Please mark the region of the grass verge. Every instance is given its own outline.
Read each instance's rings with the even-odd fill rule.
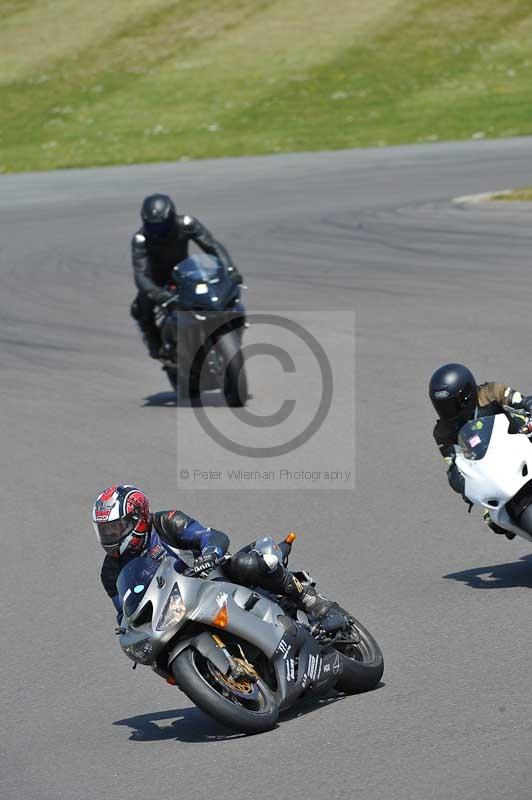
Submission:
[[[528,188],[523,188],[499,194],[493,194],[490,200],[516,202],[532,202],[532,187]]]
[[[77,0],[4,0],[0,7],[0,171],[41,170],[53,168],[225,156],[532,134],[532,5],[521,0],[336,0],[331,6],[316,0],[149,0],[92,1],[90,5]]]

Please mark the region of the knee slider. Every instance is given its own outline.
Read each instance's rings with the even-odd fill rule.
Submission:
[[[279,564],[279,560],[277,556],[273,554],[263,554],[262,559],[267,567],[269,572],[273,572]]]

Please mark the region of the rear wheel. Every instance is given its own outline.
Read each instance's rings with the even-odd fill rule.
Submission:
[[[360,622],[350,615],[348,627],[342,643],[335,643],[334,646],[340,656],[343,670],[340,678],[336,685],[337,689],[348,694],[358,693],[368,691],[376,687],[380,682],[384,668],[382,652],[378,644],[372,635]]]
[[[199,708],[225,726],[231,729],[252,734],[267,731],[275,726],[279,712],[278,706],[272,691],[258,675],[234,678],[230,675],[224,676],[208,659],[193,648],[188,648],[177,656],[171,667],[174,676],[180,688]]]

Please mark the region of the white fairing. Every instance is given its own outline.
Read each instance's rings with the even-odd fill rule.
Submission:
[[[532,479],[532,444],[525,434],[509,434],[509,421],[505,414],[495,415],[493,428],[487,451],[481,460],[468,460],[461,450],[457,447],[456,465],[465,478],[465,495],[473,503],[489,509],[491,517],[496,524],[532,542],[532,536],[512,522],[505,508],[506,503],[514,497],[520,489]]]

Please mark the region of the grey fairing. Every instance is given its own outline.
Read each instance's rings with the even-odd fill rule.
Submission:
[[[218,646],[213,638],[212,634],[205,631],[194,637],[180,640],[170,653],[168,659],[168,665],[169,667],[178,655],[189,647],[193,648],[206,658],[225,676],[230,670],[230,664],[229,660],[224,653],[223,649]]]
[[[310,693],[321,692],[335,685],[341,673],[341,665],[339,655],[334,651],[327,653],[321,653],[318,644],[305,627],[293,623],[287,625],[285,633],[277,648],[272,661],[275,670],[278,688],[276,694],[281,707],[287,707],[293,704],[301,695]]]
[[[247,601],[254,595],[254,591],[225,581],[205,581],[178,575],[178,583],[184,603],[188,611],[187,620],[213,627],[214,632],[213,620],[224,604],[227,608],[228,622],[227,631],[254,645],[268,657],[273,656],[285,630],[277,618],[283,615],[283,611],[279,605],[263,595],[259,595],[259,599],[249,611],[244,608]]]
[[[169,652],[165,659],[169,666],[184,649],[192,647],[212,662],[222,674],[227,674],[231,667],[230,658],[223,647],[217,644],[214,635],[228,632],[257,647],[270,660],[276,673],[278,702],[283,708],[292,705],[301,695],[334,686],[338,676],[337,664],[332,661],[338,656],[320,653],[320,647],[304,624],[298,624],[284,615],[282,608],[270,597],[253,590],[222,580],[223,575],[220,571],[211,574],[211,581],[187,577],[175,571],[173,558],[164,558],[161,563],[135,613],[123,619],[127,626],[126,632],[119,639],[125,654],[134,661],[157,668],[157,659],[163,652]],[[177,585],[186,610],[182,619],[163,632],[156,630],[173,588]],[[178,637],[180,629],[190,621],[209,628],[193,636]],[[227,609],[228,625],[223,629],[217,628],[212,622],[223,606]],[[151,621],[132,628],[144,612],[149,601],[152,605]],[[244,609],[247,602],[250,610]]]
[[[243,607],[254,594],[252,590],[225,581],[211,580],[207,581],[181,575],[175,571],[173,558],[165,558],[153,577],[149,587],[134,614],[123,618],[127,625],[126,632],[120,636],[120,644],[126,655],[133,660],[145,664],[153,664],[185,623],[193,621],[211,627],[214,633],[218,630],[212,623],[223,604],[227,609],[229,623],[226,630],[259,648],[268,657],[272,657],[285,631],[277,618],[284,613],[279,605],[262,595],[249,612]],[[183,619],[166,631],[157,631],[157,626],[173,588],[177,582],[187,612]],[[132,627],[141,616],[150,601],[153,608],[152,621],[137,627]],[[130,650],[145,640],[150,642],[149,653],[140,658]]]
[[[120,645],[128,657],[140,663],[150,664],[155,661],[179,628],[179,624],[163,632],[156,630],[156,626],[164,610],[170,595],[179,575],[174,568],[174,560],[170,558],[164,558],[154,576],[146,593],[134,614],[128,616],[124,614],[123,622],[127,624],[126,632],[120,636]],[[141,659],[131,655],[130,648],[149,638],[151,645],[151,656]],[[153,607],[152,622],[138,627],[130,627],[142,614],[150,601]]]

